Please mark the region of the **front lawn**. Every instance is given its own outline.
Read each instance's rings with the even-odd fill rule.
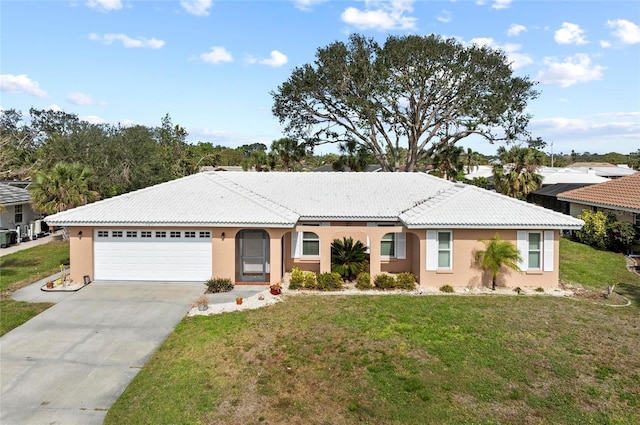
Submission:
[[[34,303],[18,302],[10,299],[11,293],[16,290],[60,271],[59,265],[69,261],[69,242],[53,241],[52,242],[0,257],[0,336],[8,332],[53,305],[52,303]]]
[[[294,296],[279,304],[258,310],[184,319],[108,412],[105,424],[139,423],[182,424],[526,424],[640,423],[640,312],[635,308],[616,309],[580,301],[541,296],[421,296]]]

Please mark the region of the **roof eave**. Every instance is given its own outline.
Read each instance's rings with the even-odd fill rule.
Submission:
[[[191,222],[187,223],[183,222],[131,222],[88,222],[66,221],[48,221],[45,217],[45,222],[50,225],[65,227],[188,227],[192,228],[196,227],[236,227],[259,228],[293,228],[296,223],[251,223],[229,222],[225,223],[215,222]]]
[[[521,225],[503,225],[499,224],[493,225],[485,225],[477,224],[473,225],[461,224],[404,224],[409,229],[493,229],[512,230],[535,229],[567,230],[578,230],[582,228],[583,224],[563,225],[556,224],[552,225],[535,224]]]
[[[616,205],[599,203],[576,199],[560,197],[557,197],[558,200],[563,201],[577,203],[592,206],[598,207],[618,210],[630,212],[640,214],[640,209],[633,208],[629,207],[618,206]]]

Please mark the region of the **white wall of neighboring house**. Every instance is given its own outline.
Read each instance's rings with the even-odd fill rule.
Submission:
[[[34,211],[29,203],[20,203],[22,204],[8,205],[4,205],[4,210],[0,214],[0,228],[5,228],[15,230],[18,225],[21,229],[21,236],[27,236],[29,224],[40,217],[40,215]]]

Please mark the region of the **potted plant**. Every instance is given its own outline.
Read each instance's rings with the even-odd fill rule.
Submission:
[[[54,282],[52,281],[48,281],[46,284],[46,288],[51,289],[54,287]]]
[[[206,311],[208,308],[208,299],[205,295],[201,295],[196,301],[196,305],[197,305],[199,311]]]
[[[270,286],[270,293],[273,295],[277,295],[281,294],[282,288],[281,284],[278,282],[271,285]]]
[[[237,305],[241,305],[243,301],[243,298],[241,297],[237,297],[236,299],[236,303]]]

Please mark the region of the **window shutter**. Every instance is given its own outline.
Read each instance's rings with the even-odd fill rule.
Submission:
[[[518,262],[518,266],[521,271],[526,271],[528,267],[528,240],[527,235],[529,234],[525,231],[517,231],[517,244],[516,246],[518,250],[522,260]]]
[[[543,260],[543,271],[548,272],[554,271],[554,231],[544,231]]]
[[[437,270],[437,259],[438,255],[437,244],[437,232],[434,230],[427,230],[426,235],[426,270]]]
[[[398,232],[400,233],[395,233],[395,255],[397,259],[406,259],[406,233]]]
[[[299,232],[291,231],[291,258],[300,258],[302,255],[302,246],[303,232]]]

